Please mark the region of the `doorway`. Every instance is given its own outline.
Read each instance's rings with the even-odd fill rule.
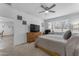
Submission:
[[[0,21],[0,55],[6,55],[4,56],[8,55],[12,55],[13,53],[14,43],[13,45],[14,41],[13,43],[14,35],[14,29],[13,22],[9,21],[3,22],[5,21]]]

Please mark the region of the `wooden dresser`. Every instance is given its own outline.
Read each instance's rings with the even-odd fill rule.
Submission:
[[[38,37],[39,36],[43,34],[40,32],[28,32],[27,35],[27,42],[30,43],[35,41]]]

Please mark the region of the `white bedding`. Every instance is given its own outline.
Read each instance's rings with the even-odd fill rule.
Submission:
[[[66,55],[69,56],[78,56],[79,54],[79,36],[72,36],[68,41],[66,47]]]
[[[39,36],[39,38],[42,38],[50,40],[56,41],[60,42],[65,43],[68,41],[62,38],[64,37],[61,35],[56,35],[58,34],[52,35],[53,34],[49,34],[47,35]]]
[[[62,36],[63,35],[54,35],[50,34],[48,35],[38,36],[40,37],[36,40],[36,44],[41,46],[49,50],[57,52],[61,55],[65,55],[65,48],[67,41],[68,40],[64,40]]]
[[[50,35],[46,35],[38,36],[40,37],[36,40],[36,44],[41,46],[51,51],[56,51],[57,52],[62,56],[66,55],[67,56],[76,56],[74,55],[78,56],[79,54],[79,36],[73,36],[69,39],[67,40],[63,39],[62,35],[56,35],[48,34]]]

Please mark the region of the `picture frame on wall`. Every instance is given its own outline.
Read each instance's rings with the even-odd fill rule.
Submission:
[[[27,21],[23,20],[22,23],[24,25],[28,24],[27,23]]]
[[[17,20],[22,20],[22,16],[18,15],[17,16]]]

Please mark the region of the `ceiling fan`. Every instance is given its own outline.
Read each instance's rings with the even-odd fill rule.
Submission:
[[[55,13],[55,11],[50,10],[56,6],[56,4],[53,4],[53,5],[49,7],[45,4],[41,4],[41,6],[39,6],[45,10],[46,11],[42,11],[38,13],[46,13],[50,12]]]

